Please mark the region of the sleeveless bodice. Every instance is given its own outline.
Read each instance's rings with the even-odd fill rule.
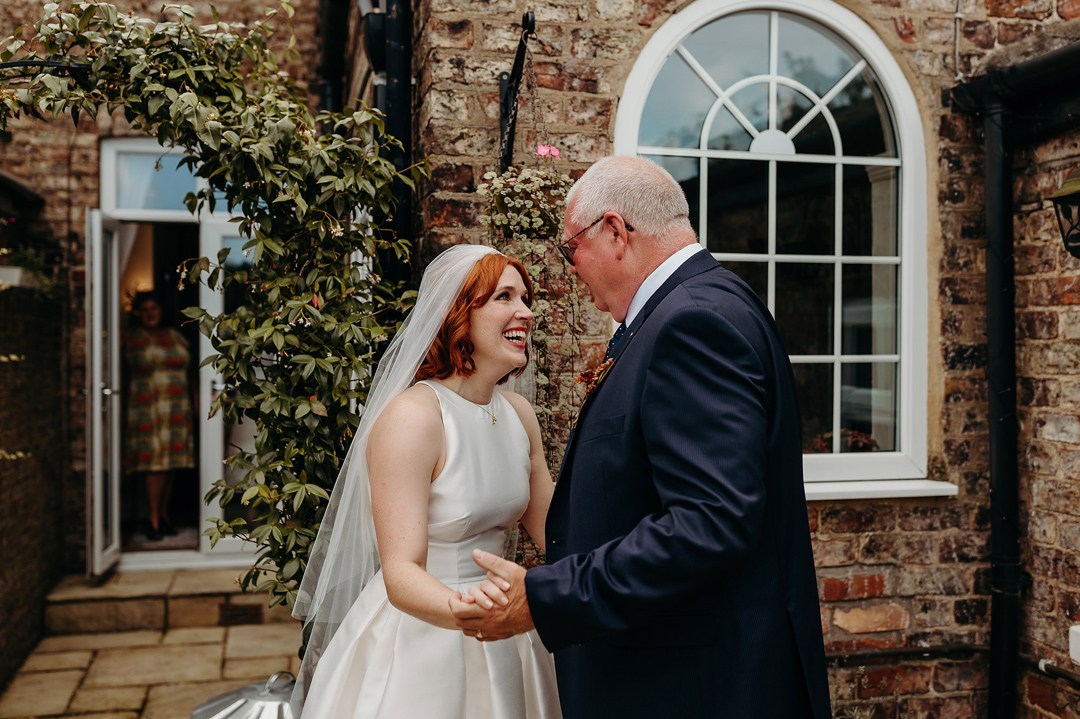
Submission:
[[[490,404],[481,406],[467,400],[437,382],[423,381],[439,398],[447,454],[442,472],[431,482],[428,509],[428,542],[427,572],[451,587],[477,583],[485,574],[472,559],[472,551],[478,548],[503,557],[508,553],[507,538],[529,503],[530,445],[528,436],[513,406],[496,390]]]

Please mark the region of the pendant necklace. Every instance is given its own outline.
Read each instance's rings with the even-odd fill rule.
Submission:
[[[497,420],[494,412],[488,410],[486,406],[480,405],[475,405],[478,407],[487,415],[491,418],[492,425],[495,425]]]

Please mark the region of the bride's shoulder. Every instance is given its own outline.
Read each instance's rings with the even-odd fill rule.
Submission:
[[[407,413],[440,414],[440,408],[439,401],[434,389],[422,383],[417,383],[397,395],[387,406],[383,413],[392,413],[396,414]]]
[[[441,431],[441,414],[438,399],[431,388],[421,384],[416,384],[402,392],[389,402],[376,421],[372,431],[378,433],[380,429],[391,427],[401,428],[408,427],[413,431],[425,432],[433,430]]]

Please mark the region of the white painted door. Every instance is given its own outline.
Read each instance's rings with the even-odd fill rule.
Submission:
[[[120,521],[121,438],[120,427],[120,299],[117,287],[118,259],[117,224],[107,218],[98,210],[87,210],[86,280],[87,354],[86,388],[87,404],[86,440],[87,444],[87,574],[94,577],[103,575],[119,561],[121,546]]]

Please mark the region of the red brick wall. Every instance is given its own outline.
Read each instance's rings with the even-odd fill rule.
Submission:
[[[99,140],[104,137],[132,134],[123,119],[101,115],[95,123],[85,117],[76,129],[68,118],[51,123],[24,119],[10,124],[11,141],[0,142],[0,167],[33,187],[47,199],[42,215],[43,228],[65,241],[69,286],[65,288],[71,303],[67,332],[69,385],[66,389],[66,404],[69,420],[70,463],[64,488],[63,524],[65,564],[71,572],[85,569],[85,404],[83,394],[86,359],[83,304],[85,292],[84,253],[85,207],[99,207]],[[300,59],[289,71],[316,91],[318,0],[292,0],[296,13],[292,21],[296,32]],[[6,37],[21,25],[31,26],[42,15],[42,3],[35,0],[6,0],[0,4],[0,36]],[[224,21],[250,24],[262,17],[267,3],[250,0],[215,0],[214,4]],[[118,1],[118,10],[163,19],[161,2]],[[271,45],[282,50],[289,39],[288,28],[282,26]],[[196,11],[205,22],[211,21],[208,3],[196,3]]]
[[[834,662],[834,695],[844,706],[872,705],[876,717],[914,711],[926,716],[985,716],[985,651],[950,656],[947,648],[969,645],[985,649],[989,631],[989,502],[982,157],[979,119],[953,113],[945,97],[955,81],[953,0],[842,0],[841,4],[867,21],[892,51],[916,93],[927,139],[928,251],[925,267],[930,289],[929,475],[958,485],[956,498],[810,503],[826,646],[832,655],[852,654],[855,658]],[[429,256],[451,243],[481,241],[480,198],[472,191],[495,166],[498,147],[498,72],[510,69],[519,30],[513,26],[527,8],[537,11],[537,37],[532,46],[539,87],[539,112],[562,156],[562,169],[577,171],[612,151],[613,121],[626,76],[651,33],[686,3],[672,0],[601,0],[550,3],[542,7],[515,0],[416,0],[416,155],[431,155],[435,176],[423,192],[424,252]],[[1062,255],[1040,199],[1059,185],[1065,157],[1079,154],[1074,136],[1058,141],[1049,177],[1033,171],[1028,198],[1018,202],[1018,296],[1025,296],[1026,275],[1054,280],[1033,283],[1043,298],[1018,317],[1022,361],[1023,447],[1025,511],[1032,512],[1024,555],[1037,583],[1025,596],[1025,651],[1062,660],[1063,627],[1080,616],[1080,594],[1065,585],[1080,563],[1080,504],[1073,479],[1080,465],[1079,383],[1071,384],[1080,351],[1063,340],[1080,338],[1080,313],[1064,306],[1080,302],[1070,284],[1080,264]],[[1080,14],[1076,0],[1023,2],[964,0],[959,67],[966,76],[979,71],[993,55],[1036,56]],[[915,647],[939,648],[932,657],[872,659],[861,653]],[[535,146],[531,105],[519,109],[519,148]],[[1035,372],[1027,346],[1040,347],[1043,370]],[[606,324],[597,316],[589,341],[601,342]],[[520,148],[515,162],[529,160]]]
[[[1015,184],[1014,221],[1017,245],[1017,313],[1022,521],[1027,526],[1021,552],[1025,568],[1035,577],[1032,590],[1024,595],[1024,623],[1021,652],[1034,659],[1053,659],[1059,666],[1077,668],[1068,661],[1068,627],[1080,623],[1080,420],[1077,415],[1080,410],[1080,292],[1080,261],[1065,252],[1051,203],[1043,199],[1059,187],[1068,173],[1080,164],[1080,129],[1017,151],[1014,162]],[[1073,717],[1080,706],[1080,687],[1028,671],[1021,688],[1031,717]]]

